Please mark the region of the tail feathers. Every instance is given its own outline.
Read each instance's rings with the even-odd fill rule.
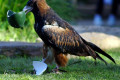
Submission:
[[[109,55],[98,47],[94,44],[89,42],[87,44],[95,51],[107,57],[108,58],[116,64],[115,60]],[[102,59],[103,62],[103,59],[97,54],[97,56],[101,59]]]
[[[101,60],[102,61],[107,65],[107,62],[103,59],[96,53],[97,58]]]
[[[81,38],[85,44],[87,44],[89,46],[95,51],[105,56],[115,63],[116,64],[115,60],[109,55],[98,47],[94,44],[90,42],[85,41],[82,37]],[[101,58],[98,54],[96,55],[100,58]]]

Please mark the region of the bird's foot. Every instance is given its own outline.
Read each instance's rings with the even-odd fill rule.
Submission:
[[[61,74],[63,72],[67,72],[67,71],[55,68],[56,69],[52,69],[52,73],[53,72],[57,74]]]
[[[57,68],[53,69],[52,68],[52,72],[57,74],[61,74],[62,73],[58,70],[60,69],[55,69]]]

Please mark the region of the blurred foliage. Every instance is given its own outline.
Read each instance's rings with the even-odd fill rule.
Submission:
[[[30,42],[35,42],[37,37],[38,37],[36,33],[33,28],[35,27],[32,26],[28,27],[30,26],[25,26],[24,29],[19,29],[21,28],[17,29],[19,28],[14,28],[9,25],[8,22],[2,22],[4,23],[0,23],[0,41],[22,41],[27,42],[25,41]],[[7,27],[7,29],[4,28]]]
[[[76,6],[74,6],[67,1],[69,0],[47,0],[48,4],[62,17],[63,17],[63,18],[68,20],[73,19],[77,17],[78,17],[79,14],[78,13],[75,7]],[[6,16],[7,18],[6,14],[8,10],[11,10],[17,12],[21,11],[26,4],[28,0],[3,0],[5,1],[1,0],[0,0],[0,4],[1,8],[0,13],[0,21],[6,21]],[[29,16],[31,17],[31,13]]]
[[[71,3],[70,5],[70,0],[47,0],[48,3],[56,12],[57,13],[64,19],[70,21],[68,20],[72,20],[78,18],[79,18],[79,13],[76,9],[76,8],[75,4],[74,7]]]
[[[32,13],[28,13],[26,19],[27,17],[25,24],[25,28],[23,30],[19,29],[15,29],[10,26],[7,21],[7,11],[10,10],[17,12],[22,11],[22,10],[26,4],[28,0],[3,0],[5,1],[1,0],[0,1],[0,8],[1,6],[0,15],[0,34],[1,38],[0,36],[0,41],[21,41],[34,42],[36,39],[38,37],[33,28],[34,21],[34,17]],[[69,2],[69,0],[47,0],[48,3],[55,11],[57,13],[64,19],[69,21],[72,20],[77,19],[79,16],[79,14],[75,7],[76,6],[71,5]]]

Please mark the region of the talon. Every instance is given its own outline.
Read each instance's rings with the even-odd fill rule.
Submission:
[[[52,72],[57,73],[59,73],[59,69],[52,69]]]

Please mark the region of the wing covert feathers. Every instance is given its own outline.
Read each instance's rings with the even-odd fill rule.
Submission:
[[[72,50],[73,48],[73,50],[80,47],[80,44],[81,46],[83,42],[81,41],[79,40],[81,40],[78,34],[72,30],[68,28],[65,28],[61,27],[54,25],[56,26],[52,25],[45,25],[43,28],[43,30],[45,34],[49,40],[47,41],[50,41],[52,44],[53,45],[58,48],[59,48],[64,52],[66,52],[70,50],[71,49]]]

